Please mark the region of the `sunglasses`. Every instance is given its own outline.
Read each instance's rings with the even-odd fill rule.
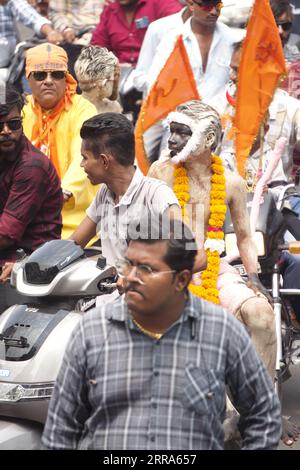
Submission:
[[[218,11],[222,10],[223,4],[221,1],[208,1],[204,4],[194,0],[192,1],[203,10],[209,12],[215,7],[217,10]]]
[[[48,75],[54,80],[63,80],[61,79],[65,78],[65,72],[63,71],[48,71],[50,72],[44,71],[34,71],[36,72],[31,72],[31,74],[36,81],[43,81],[46,79]]]
[[[13,119],[6,121],[1,121],[0,124],[0,132],[2,132],[4,128],[5,123],[6,125],[10,130],[14,131],[20,129],[22,126],[22,120],[19,118],[15,118],[17,119]]]
[[[134,265],[132,262],[126,259],[119,259],[115,264],[119,277],[122,278],[127,277],[132,271],[135,267],[135,276],[139,281],[140,285],[145,285],[149,281],[151,277],[154,277],[161,274],[170,273],[174,273],[177,271],[173,270],[154,271],[149,265],[143,264]]]
[[[281,26],[282,30],[285,31],[289,31],[291,28],[293,24],[292,22],[276,22],[277,26]]]

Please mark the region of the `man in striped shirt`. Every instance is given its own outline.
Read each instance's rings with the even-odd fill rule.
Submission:
[[[239,427],[243,449],[276,449],[281,435],[280,407],[271,379],[256,353],[242,324],[225,310],[190,294],[187,289],[196,255],[196,247],[191,231],[179,221],[173,220],[165,228],[168,233],[163,233],[161,224],[151,224],[151,238],[143,223],[130,233],[132,238],[125,256],[117,265],[125,290],[123,298],[95,309],[85,315],[73,334],[66,350],[50,404],[48,416],[42,440],[44,447],[50,449],[106,449],[155,450],[160,449],[215,450],[224,448],[225,386],[229,386],[235,407],[240,411]]]
[[[21,23],[25,26],[33,30],[39,36],[46,37],[47,41],[54,44],[62,41],[63,39],[62,35],[54,29],[50,21],[41,15],[25,0],[0,0],[0,41],[1,47],[0,64],[0,68],[8,66],[12,57],[17,41],[17,32],[15,22],[17,21]]]
[[[65,41],[69,43],[77,42],[79,41],[75,38],[80,36],[83,30],[90,31],[88,38],[83,42],[79,42],[86,45],[88,44],[91,36],[91,31],[95,28],[99,18],[99,16],[103,8],[104,0],[49,0],[49,5],[48,16],[57,30],[62,34]]]

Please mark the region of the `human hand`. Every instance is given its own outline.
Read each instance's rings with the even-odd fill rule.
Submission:
[[[58,44],[62,43],[64,39],[62,34],[59,32],[55,30],[52,30],[46,34],[46,37],[47,41],[53,44]]]
[[[68,43],[70,43],[74,42],[76,36],[74,31],[70,26],[63,31],[63,36],[64,40]]]
[[[72,192],[68,191],[69,190],[62,189],[63,196],[64,200],[64,202],[66,202],[73,196]]]
[[[249,273],[248,276],[247,286],[254,291],[255,294],[260,295],[258,294],[263,294],[272,305],[272,298],[268,291],[267,290],[260,281],[257,273]]]
[[[3,283],[10,279],[9,278],[13,268],[14,264],[15,263],[9,262],[6,262],[2,268],[2,271],[0,277],[0,283]]]

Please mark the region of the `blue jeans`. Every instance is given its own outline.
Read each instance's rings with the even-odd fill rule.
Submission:
[[[298,217],[299,220],[300,218],[300,197],[298,197],[294,196],[290,198],[290,202],[291,208],[293,211],[297,213]]]

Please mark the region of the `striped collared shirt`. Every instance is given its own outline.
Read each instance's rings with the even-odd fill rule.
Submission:
[[[241,323],[225,310],[189,294],[185,308],[180,319],[167,330],[160,340],[154,340],[142,333],[132,322],[124,298],[87,313],[83,318],[68,344],[50,404],[48,416],[43,436],[43,446],[52,449],[128,449],[132,450],[183,449],[222,449],[224,436],[222,423],[225,415],[225,383],[231,389],[235,405],[241,414],[240,427],[244,449],[275,449],[279,442],[281,429],[280,406],[270,378],[254,350],[249,337]]]
[[[42,16],[25,0],[9,0],[6,4],[2,6],[0,4],[0,38],[11,38],[16,39],[16,33],[15,20],[20,22],[29,28],[33,29],[39,35],[41,27],[45,24],[50,24],[49,20]]]
[[[104,0],[49,0],[49,9],[48,16],[57,30],[62,32],[68,27],[70,27],[78,33],[82,29],[88,26],[95,27],[99,20],[99,16],[103,8]]]

